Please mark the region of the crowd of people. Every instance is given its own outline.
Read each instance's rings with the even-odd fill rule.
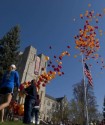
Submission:
[[[78,123],[73,123],[75,122],[68,120],[64,120],[66,121],[61,122],[63,121],[57,122],[53,122],[51,121],[46,124],[50,125],[82,125]],[[90,125],[105,125],[105,124],[104,120],[100,121],[91,121],[87,124]]]

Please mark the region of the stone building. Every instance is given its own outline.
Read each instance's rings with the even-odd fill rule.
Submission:
[[[37,79],[39,75],[40,75],[44,72],[46,72],[47,64],[47,60],[46,62],[45,55],[43,54],[37,55],[37,49],[33,48],[35,47],[29,46],[26,48],[25,48],[24,52],[20,52],[19,55],[19,61],[17,65],[17,67],[20,77],[20,82],[21,84],[25,82],[30,81],[33,79]],[[62,102],[65,98],[63,97],[64,98],[59,98],[57,99],[50,96],[44,93],[46,93],[45,87],[40,87],[39,94],[41,102],[40,107],[40,116],[41,118],[46,120],[51,119],[51,116],[49,115],[49,111],[51,115],[51,113],[52,111],[56,110],[56,106]],[[19,102],[24,103],[24,99],[23,97],[21,101],[21,97]],[[44,67],[44,69],[42,72],[42,67]]]
[[[52,114],[53,116],[54,112],[57,112],[59,110],[63,110],[64,106],[68,104],[68,102],[66,96],[61,97],[59,98],[55,98],[47,94],[45,94],[44,108],[44,120],[47,121],[51,121],[52,119]]]

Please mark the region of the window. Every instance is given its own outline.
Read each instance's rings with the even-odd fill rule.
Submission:
[[[54,102],[52,105],[52,108],[56,107],[55,106]]]
[[[50,106],[50,101],[49,102],[48,100],[47,105]]]

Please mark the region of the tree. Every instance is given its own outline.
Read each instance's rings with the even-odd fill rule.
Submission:
[[[103,121],[105,122],[105,96],[104,98],[103,109],[103,117],[104,117]]]
[[[20,31],[18,26],[14,26],[8,33],[7,32],[1,40],[0,38],[0,69],[2,69],[4,73],[5,69],[6,71],[9,65],[10,66],[13,62],[13,64],[17,64],[16,63],[18,59],[18,51],[20,43],[19,35]]]
[[[74,86],[73,90],[74,100],[73,98],[70,102],[70,115],[71,113],[70,117],[72,120],[80,124],[84,124],[86,120],[85,119],[85,115],[86,111],[85,108],[84,93],[84,81],[82,80],[81,82],[74,85],[73,88]],[[86,95],[87,93],[87,103],[89,118],[89,120],[92,120],[97,119],[97,108],[96,99],[94,95],[94,93],[92,87],[91,88],[89,84],[87,84],[86,93],[87,91]]]

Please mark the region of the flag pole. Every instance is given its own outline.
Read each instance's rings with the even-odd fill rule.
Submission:
[[[84,66],[83,57],[83,52],[82,55],[82,63],[83,71],[83,75],[84,87],[84,96],[85,94],[84,98],[85,104],[85,108],[86,112],[85,113],[86,121],[86,125],[90,125],[89,124],[88,112],[87,103],[87,98],[86,91],[87,87],[85,81]]]

